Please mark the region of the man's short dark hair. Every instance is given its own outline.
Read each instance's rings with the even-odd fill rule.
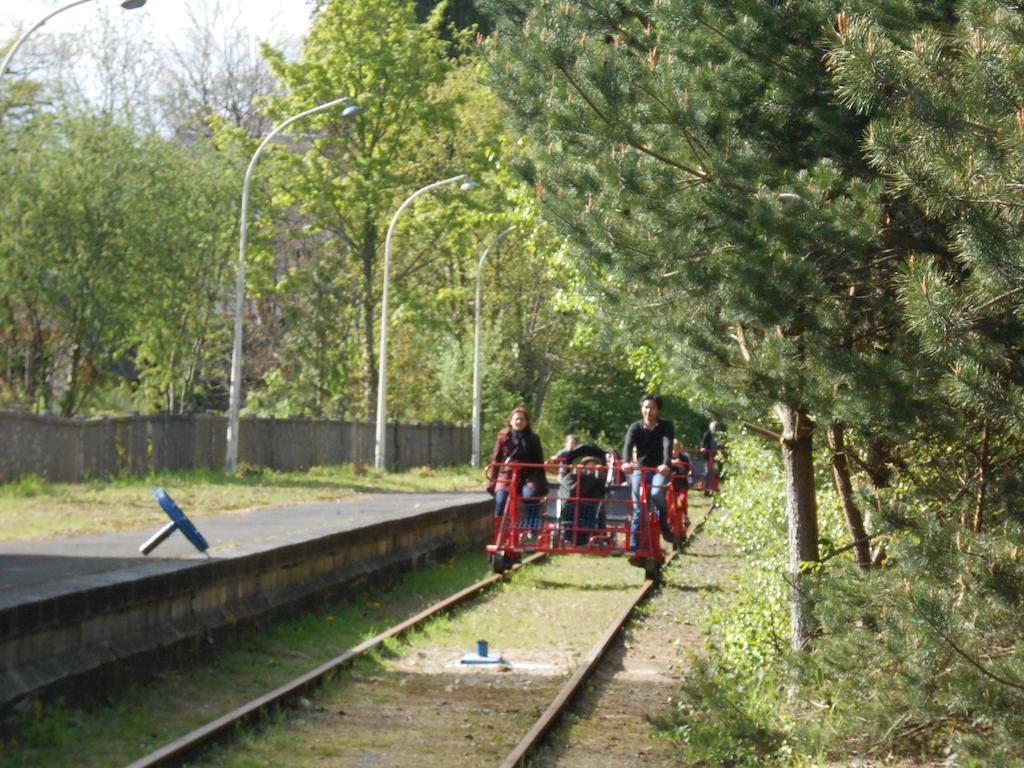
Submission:
[[[653,393],[646,393],[640,398],[640,402],[641,408],[645,402],[649,401],[653,401],[660,411],[662,408],[662,399],[660,395]]]

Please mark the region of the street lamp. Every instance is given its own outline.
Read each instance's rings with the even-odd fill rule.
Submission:
[[[387,355],[388,300],[391,242],[398,219],[403,211],[421,194],[447,184],[461,182],[459,190],[468,191],[478,186],[465,173],[453,177],[435,182],[419,189],[413,193],[402,203],[391,220],[386,236],[384,257],[379,366],[378,394],[376,420],[375,468],[379,471],[384,469],[386,445],[386,377]]]
[[[478,469],[480,465],[481,415],[480,347],[481,289],[481,276],[482,268],[491,248],[498,243],[516,227],[513,225],[500,232],[485,249],[479,261],[476,276],[474,353],[473,364],[473,397],[471,466]]]
[[[15,53],[32,33],[46,23],[49,19],[66,10],[90,1],[91,0],[75,0],[51,12],[42,18],[20,36],[5,56],[2,65],[0,65],[0,78],[6,72],[9,64]],[[145,5],[146,0],[124,0],[121,4],[122,8],[129,10],[135,9]]]
[[[239,258],[236,279],[234,325],[225,467],[226,472],[232,473],[237,469],[238,455],[238,437],[241,384],[245,260],[247,237],[247,219],[249,186],[255,165],[262,151],[275,136],[288,126],[302,118],[328,109],[343,103],[348,104],[340,115],[344,118],[354,116],[362,109],[347,96],[339,98],[304,111],[289,118],[277,126],[263,139],[250,160],[244,178],[241,205]],[[127,0],[132,3],[140,0]]]

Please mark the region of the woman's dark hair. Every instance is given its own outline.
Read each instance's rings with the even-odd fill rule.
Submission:
[[[507,434],[513,429],[511,424],[513,416],[517,413],[523,413],[525,416],[527,421],[527,425],[523,431],[528,432],[532,431],[531,428],[532,419],[528,410],[522,406],[518,406],[511,411],[508,416],[506,422],[506,426],[501,430],[500,434]]]
[[[646,401],[653,401],[660,411],[662,408],[662,399],[660,395],[652,393],[646,393],[640,398],[640,402],[641,408]]]

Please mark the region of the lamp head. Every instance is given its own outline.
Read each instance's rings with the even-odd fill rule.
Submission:
[[[478,184],[473,180],[471,178],[467,177],[460,185],[459,189],[462,191],[469,191],[473,189],[477,188]]]
[[[351,117],[358,114],[362,111],[362,107],[355,103],[349,103],[343,110],[341,114],[343,118]]]
[[[128,10],[135,9],[139,8],[145,5],[146,0],[123,0],[121,3],[121,7]]]

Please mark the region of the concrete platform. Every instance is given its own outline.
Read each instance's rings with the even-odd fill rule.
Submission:
[[[490,535],[492,501],[483,493],[372,494],[341,502],[325,502],[255,509],[249,512],[193,520],[210,544],[209,557],[199,553],[177,531],[149,556],[140,555],[138,547],[165,522],[155,513],[152,529],[31,542],[0,543],[0,718],[10,722],[33,699],[58,695],[73,699],[102,695],[139,674],[209,650],[234,634],[348,596],[374,583],[386,583],[421,562],[449,555],[459,543],[481,543]]]

